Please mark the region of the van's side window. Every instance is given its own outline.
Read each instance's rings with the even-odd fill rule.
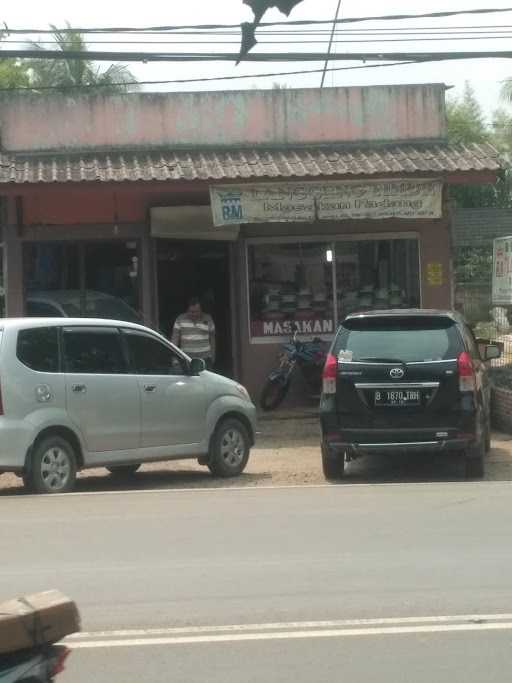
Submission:
[[[179,376],[187,374],[187,364],[185,360],[172,349],[153,337],[136,331],[124,330],[128,344],[132,364],[137,374],[144,375],[177,375]]]
[[[87,374],[126,374],[128,369],[122,345],[120,332],[113,328],[89,328],[72,327],[64,329],[63,337],[64,355],[64,369],[66,373]]]
[[[58,329],[55,327],[38,327],[29,329],[20,330],[18,334],[17,345],[17,357],[23,364],[32,369],[41,372],[58,372]]]

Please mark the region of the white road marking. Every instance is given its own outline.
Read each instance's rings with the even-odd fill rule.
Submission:
[[[101,638],[131,638],[161,636],[170,636],[182,634],[199,634],[253,631],[263,631],[301,629],[324,629],[366,626],[411,625],[426,624],[441,624],[457,622],[470,623],[512,621],[512,613],[502,614],[480,614],[437,616],[387,618],[369,619],[371,618],[340,620],[306,621],[284,622],[274,622],[255,624],[215,625],[148,629],[132,629],[90,632],[83,632],[70,636],[66,642],[84,639],[94,640]]]
[[[200,487],[191,487],[148,489],[110,490],[100,491],[77,491],[59,494],[28,494],[0,497],[0,501],[21,501],[31,499],[46,500],[50,499],[95,496],[115,496],[131,494],[135,495],[168,494],[204,493],[274,491],[305,489],[321,489],[344,490],[356,488],[398,488],[444,486],[474,488],[484,485],[493,486],[512,486],[512,481],[493,480],[489,481],[440,481],[418,482],[386,482],[364,483],[322,484],[263,485]]]
[[[142,638],[72,642],[65,642],[70,649],[97,649],[102,648],[202,644],[226,643],[271,640],[286,640],[382,636],[468,632],[512,630],[512,621],[506,622],[449,624],[356,628],[310,630],[243,633],[232,633],[220,634]]]

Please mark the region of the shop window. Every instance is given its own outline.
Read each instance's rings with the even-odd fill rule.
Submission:
[[[318,242],[256,244],[249,246],[248,254],[249,266],[250,314],[251,337],[258,340],[288,336],[296,329],[305,336],[332,337],[337,323],[347,314],[359,310],[420,307],[420,281],[418,240],[412,239],[346,240]]]
[[[141,323],[141,318],[138,312],[139,298],[139,268],[137,242],[119,242],[76,243],[66,244],[49,242],[27,244],[24,248],[24,281],[26,293],[25,309],[28,316],[55,317],[82,317],[110,319]]]
[[[418,242],[414,239],[389,239],[379,240],[340,241],[336,243],[336,288],[338,320],[342,320],[345,315],[358,310],[367,310],[416,307],[420,306],[419,262]]]
[[[253,338],[269,338],[290,335],[295,327],[304,335],[331,336],[334,332],[332,269],[333,252],[331,243],[326,242],[289,243],[253,245],[249,249],[249,278],[250,286],[251,334]]]

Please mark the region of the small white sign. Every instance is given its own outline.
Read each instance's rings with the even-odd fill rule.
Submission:
[[[512,305],[512,236],[498,238],[494,240],[493,256],[492,300],[492,304],[497,305],[508,306]]]
[[[352,362],[353,356],[353,352],[349,350],[341,350],[338,355],[338,361],[339,363],[348,362]]]

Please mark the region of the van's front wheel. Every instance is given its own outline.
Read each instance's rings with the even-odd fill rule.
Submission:
[[[250,453],[250,439],[248,431],[244,424],[239,420],[235,418],[229,418],[221,422],[218,426],[212,438],[210,450],[210,458],[208,466],[214,476],[226,478],[238,476],[243,472],[247,464]]]
[[[64,493],[73,490],[76,481],[77,467],[77,459],[74,449],[70,443],[62,437],[56,435],[45,437],[39,442],[35,444],[30,465],[30,471],[24,475],[23,480],[29,491],[45,494]]]

